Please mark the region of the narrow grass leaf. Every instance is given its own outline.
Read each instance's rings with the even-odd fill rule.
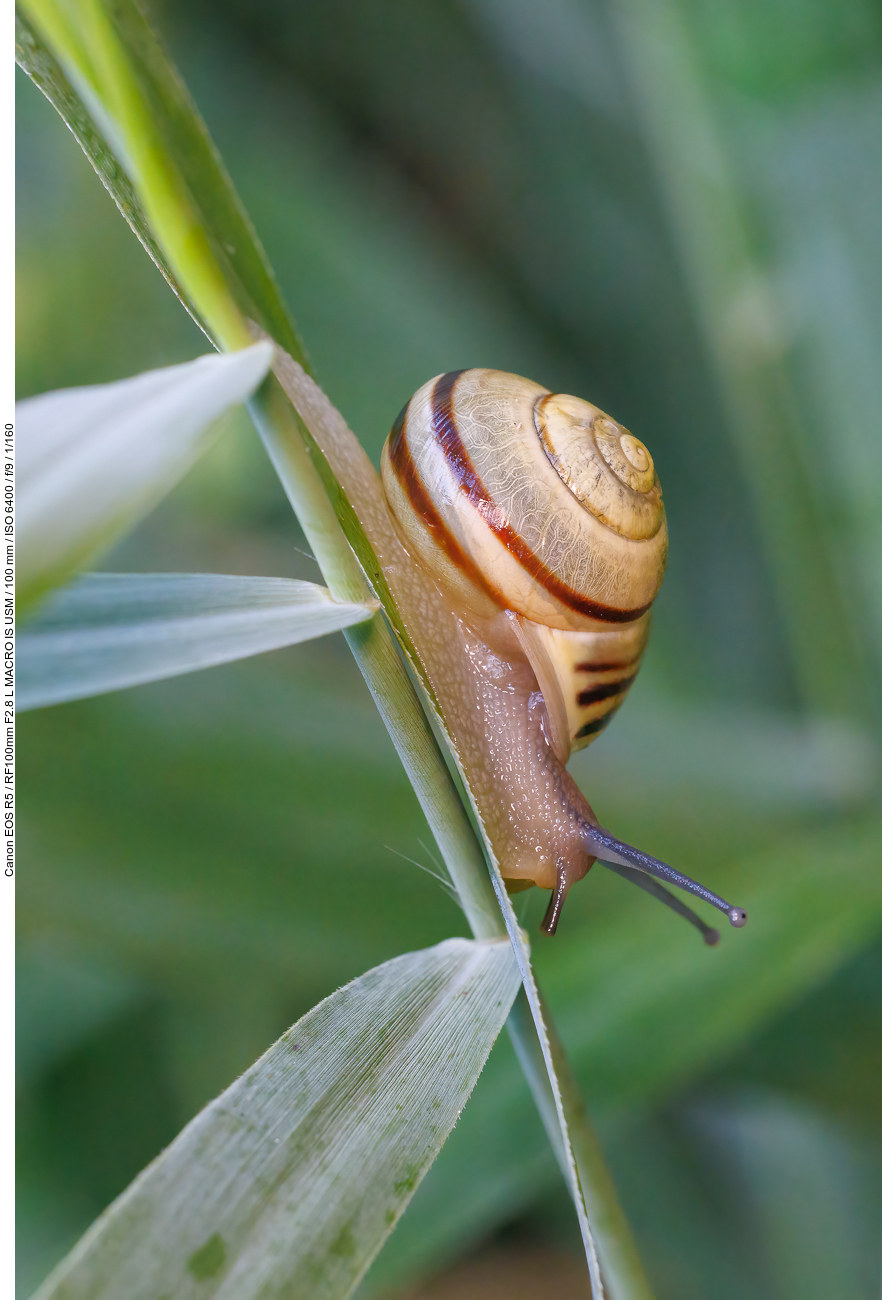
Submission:
[[[373,617],[378,605],[337,603],[326,588],[305,581],[206,574],[86,574],[46,600],[18,638],[18,709],[33,708],[103,693],[216,665],[319,637]]]
[[[227,356],[209,356],[113,383],[47,393],[18,403],[18,593],[21,606],[30,604],[134,524],[170,489],[211,441],[216,417],[248,396],[265,376],[272,355],[268,344],[258,344]]]
[[[38,1292],[39,1300],[153,1300],[159,1295],[230,1300],[337,1300],[350,1294],[393,1227],[460,1114],[509,1011],[520,981],[508,942],[451,939],[429,950],[407,954],[372,970],[336,992],[295,1024],[249,1071],[201,1113],[108,1210]]]
[[[103,4],[100,0],[26,0],[17,7],[16,59],[65,119],[130,225],[202,328],[226,350],[247,342],[246,319],[256,320],[291,353],[304,361],[301,345],[262,247],[183,82],[166,57],[149,23],[134,3]]]
[[[15,18],[15,43],[16,61],[53,105],[81,147],[132,230],[187,311],[210,339],[210,334],[205,323],[174,274],[166,256],[155,236],[133,186],[76,90],[72,86],[55,57],[17,8]]]

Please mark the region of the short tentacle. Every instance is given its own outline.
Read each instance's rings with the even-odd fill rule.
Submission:
[[[553,936],[556,932],[563,905],[570,887],[573,882],[564,865],[561,861],[558,865],[558,876],[557,883],[551,895],[540,929],[549,936]]]

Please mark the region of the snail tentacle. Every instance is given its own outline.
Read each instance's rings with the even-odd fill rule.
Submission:
[[[734,927],[742,927],[748,918],[744,909],[732,905],[709,889],[661,861],[625,843],[598,826],[586,822],[583,827],[583,841],[587,851],[606,865],[618,865],[635,869],[648,875],[675,885],[710,904],[726,914]]]
[[[542,932],[552,938],[556,932],[558,923],[566,897],[570,887],[573,882],[568,873],[564,864],[560,863],[558,867],[558,881],[552,892],[543,920],[540,925]]]

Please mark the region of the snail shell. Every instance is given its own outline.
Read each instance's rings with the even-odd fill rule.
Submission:
[[[484,368],[439,375],[419,389],[397,420],[383,453],[382,476],[386,497],[408,547],[467,618],[488,629],[503,610],[535,675],[547,707],[551,746],[560,763],[597,736],[621,704],[639,667],[648,634],[649,610],[661,584],[667,549],[667,531],[660,489],[651,456],[642,443],[598,408],[576,397],[557,394],[519,376]]]

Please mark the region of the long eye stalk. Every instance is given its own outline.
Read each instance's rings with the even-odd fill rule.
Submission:
[[[731,924],[736,927],[744,926],[748,916],[744,909],[732,905],[714,892],[662,862],[622,842],[601,828],[585,824],[582,833],[586,849],[606,865],[616,865],[634,869],[678,887],[709,903],[727,915]]]

